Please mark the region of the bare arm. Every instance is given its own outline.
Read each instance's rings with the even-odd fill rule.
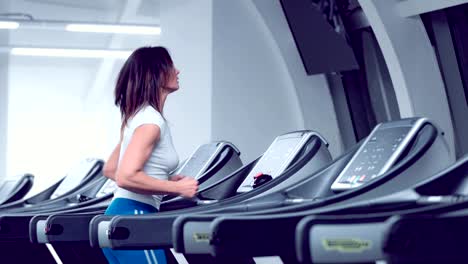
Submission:
[[[115,174],[117,170],[120,151],[121,141],[120,141],[115,148],[108,159],[104,166],[103,171],[104,176],[115,181]]]
[[[125,151],[115,175],[115,179],[118,186],[142,194],[170,194],[181,195],[187,197],[192,197],[196,192],[198,185],[196,181],[189,178],[176,181],[171,181],[156,179],[146,174],[143,170],[143,166],[151,155],[154,145],[159,141],[160,135],[160,127],[150,124],[145,124],[135,129],[130,142]]]

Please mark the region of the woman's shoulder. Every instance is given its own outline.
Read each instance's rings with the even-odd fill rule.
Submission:
[[[166,130],[165,129],[166,123],[160,112],[155,109],[151,106],[144,106],[138,111],[130,121],[130,128],[134,129],[139,126],[145,124],[154,124],[159,126],[162,131]]]
[[[164,119],[159,111],[153,107],[149,105],[146,105],[141,108],[136,115],[136,116],[138,115],[150,117],[156,117],[162,119],[164,122]]]

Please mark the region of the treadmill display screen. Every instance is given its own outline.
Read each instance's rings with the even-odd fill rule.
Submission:
[[[59,186],[54,192],[51,196],[51,200],[62,195],[69,191],[78,186],[81,182],[88,174],[95,165],[96,161],[92,159],[87,159],[82,161],[68,173],[64,180],[60,184]]]
[[[194,177],[196,179],[204,173],[207,167],[209,161],[211,161],[212,157],[216,152],[217,148],[216,144],[205,144],[199,147],[196,151],[189,159],[176,173],[182,175],[190,177]]]
[[[206,169],[208,164],[216,152],[217,148],[217,144],[204,144],[198,148],[188,160],[179,168],[175,174],[178,174],[191,177],[197,177],[202,175]],[[99,191],[96,196],[101,197],[114,192],[117,188],[117,186],[113,180],[108,180]]]
[[[296,155],[298,150],[300,146],[303,141],[303,136],[294,136],[286,137],[277,139],[269,148],[265,154],[261,158],[250,172],[241,185],[238,190],[238,192],[246,192],[252,190],[254,182],[255,181],[254,176],[260,173],[270,175],[273,179],[280,175],[289,165]]]
[[[4,198],[8,198],[11,193],[16,186],[18,182],[13,180],[6,180],[2,186],[1,184],[0,193],[0,201],[3,202]]]
[[[106,181],[106,182],[101,188],[96,195],[97,198],[102,197],[109,194],[113,193],[117,188],[117,184],[112,180],[110,179]]]
[[[399,154],[395,153],[399,148],[406,137],[411,127],[407,126],[405,127],[396,127],[376,130],[370,137],[366,144],[362,146],[360,150],[356,155],[349,166],[342,172],[332,186],[332,189],[345,189],[357,187],[383,174],[388,170]]]

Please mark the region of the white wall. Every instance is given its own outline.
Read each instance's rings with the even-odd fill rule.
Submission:
[[[0,56],[0,180],[6,175],[7,171],[6,167],[7,163],[7,135],[8,113],[8,70],[9,66],[8,59],[9,61],[8,55],[2,54]],[[5,33],[0,34],[0,38],[4,38]]]
[[[8,78],[0,78],[4,81],[9,80],[8,111],[8,130],[7,165],[7,175],[29,172],[35,175],[35,183],[31,195],[45,188],[63,176],[76,164],[81,160],[88,157],[106,159],[119,140],[120,120],[119,111],[113,104],[113,91],[116,77],[124,61],[116,60],[22,57],[11,57],[8,74]],[[10,45],[33,45],[49,47],[106,48],[127,49],[131,50],[144,45],[156,45],[157,36],[151,36],[117,35],[86,33],[75,33],[56,30],[36,29],[22,29],[10,32]],[[13,2],[10,8],[0,5],[0,9],[5,11],[20,10],[33,14],[37,19],[71,19],[92,21],[97,19],[101,21],[119,21],[139,23],[155,23],[154,18],[158,16],[158,7],[153,5],[154,13],[152,17],[142,17],[138,15],[141,1],[121,1],[110,8],[99,9],[85,8],[76,5],[70,6],[51,3],[35,3],[19,0]],[[2,150],[2,142],[0,137],[0,166],[4,156]],[[2,115],[7,113],[6,109],[0,112],[0,130],[2,125]],[[0,101],[4,99],[3,94],[0,88]],[[0,102],[0,109],[4,105]]]
[[[36,175],[33,193],[45,188],[66,174],[76,163],[87,157],[105,158],[109,151],[106,147],[108,128],[102,118],[103,113],[99,111],[85,112],[82,97],[83,88],[88,87],[95,77],[93,74],[97,66],[96,60],[81,59],[16,57],[10,57],[9,81],[8,138],[8,175],[26,172]]]
[[[181,160],[187,157],[199,145],[209,142],[211,138],[211,119],[212,109],[211,105],[212,75],[212,1],[170,0],[172,1],[161,1],[160,18],[162,32],[160,40],[162,45],[168,48],[176,66],[181,72],[179,76],[180,90],[168,97],[165,108],[165,115],[170,125],[174,143]]]
[[[330,141],[335,155],[341,151],[341,144],[336,124],[333,107],[326,82],[322,76],[307,76],[280,6],[276,1],[214,1],[213,6],[213,95],[212,99],[213,109],[213,139],[229,139],[241,149],[243,161],[250,161],[262,153],[277,135],[291,131],[307,128],[319,131]]]

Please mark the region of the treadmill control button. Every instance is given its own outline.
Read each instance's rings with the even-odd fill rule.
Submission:
[[[256,179],[262,176],[263,175],[265,175],[261,172],[257,173],[254,177],[254,179]]]
[[[272,176],[267,174],[259,173],[254,177],[255,179],[253,186],[253,188],[256,188],[262,185],[271,180],[272,180]]]
[[[358,182],[365,182],[367,179],[366,175],[362,175],[359,179]]]
[[[354,182],[357,177],[356,175],[353,175],[349,177],[342,177],[342,179],[338,182],[341,183],[346,184],[350,184]]]

